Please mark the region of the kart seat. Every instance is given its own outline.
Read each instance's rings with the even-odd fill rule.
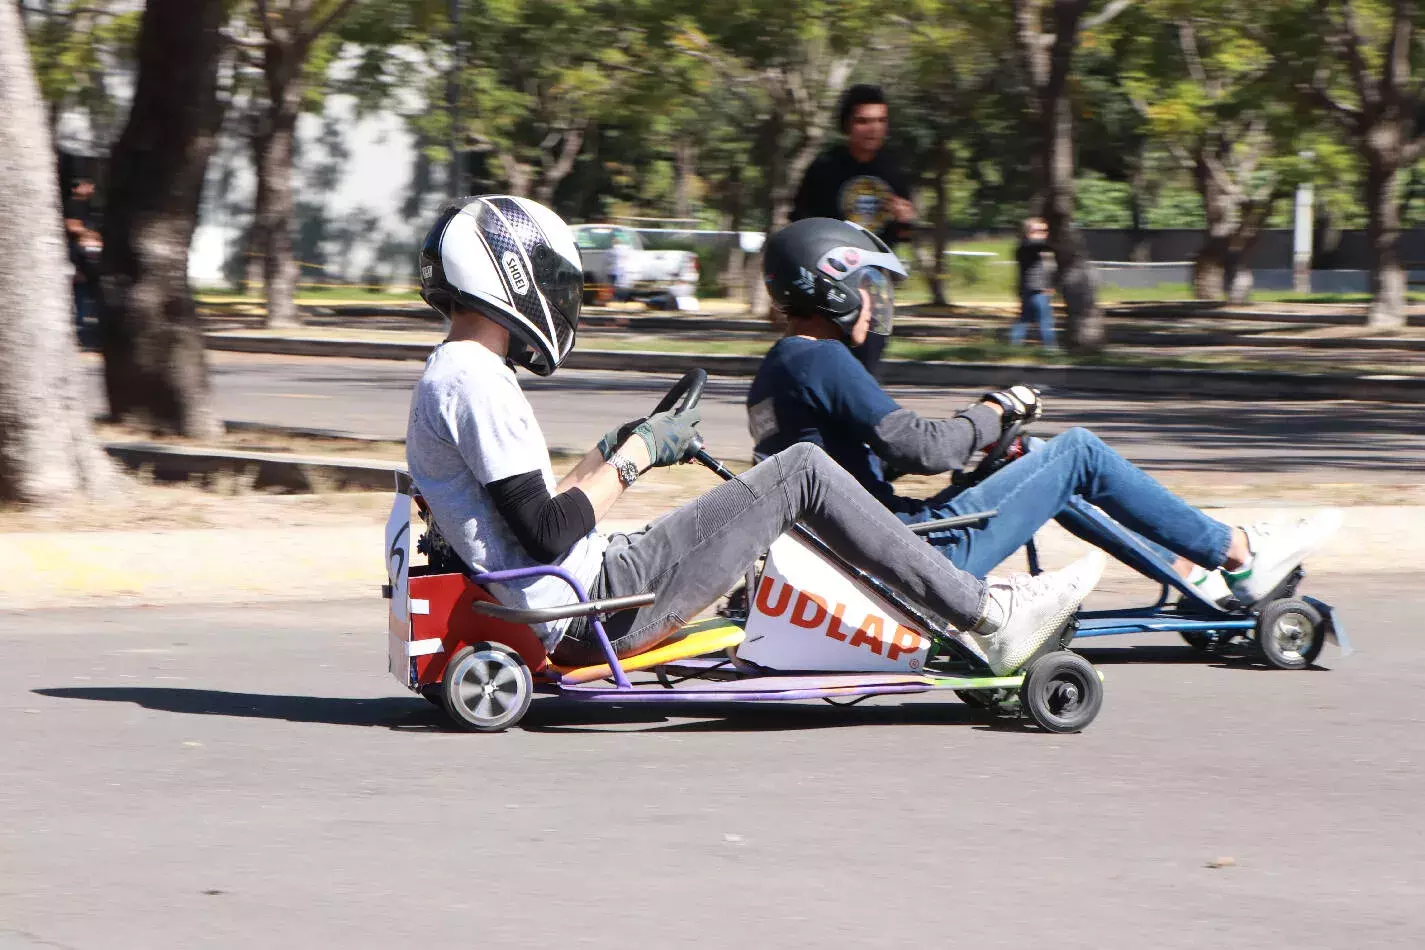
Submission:
[[[645,652],[620,660],[620,665],[625,673],[649,669],[660,665],[704,655],[735,647],[745,640],[744,630],[722,618],[715,618],[685,626],[677,639],[664,642]],[[608,663],[576,668],[560,667],[551,663],[548,669],[559,674],[559,681],[564,684],[581,684],[612,677],[612,671]]]

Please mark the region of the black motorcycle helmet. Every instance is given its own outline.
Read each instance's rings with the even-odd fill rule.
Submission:
[[[808,218],[792,223],[769,237],[764,252],[764,281],[771,298],[787,317],[823,316],[849,334],[858,320],[862,303],[860,291],[867,290],[872,304],[871,332],[883,337],[890,335],[894,314],[894,292],[888,274],[903,276],[908,272],[888,246],[873,233],[855,223],[829,218]]]

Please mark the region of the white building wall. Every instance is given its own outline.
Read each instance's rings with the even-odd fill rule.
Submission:
[[[304,283],[349,283],[409,286],[415,283],[415,263],[418,244],[442,200],[443,169],[432,169],[419,154],[416,141],[402,116],[387,110],[358,119],[353,96],[330,95],[321,115],[302,115],[299,119],[294,177],[297,224],[295,240]],[[210,163],[200,218],[190,255],[190,277],[197,287],[225,286],[239,270],[244,232],[251,219],[255,182],[251,152],[245,140],[227,135]]]

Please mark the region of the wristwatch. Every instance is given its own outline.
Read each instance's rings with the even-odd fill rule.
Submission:
[[[627,488],[634,484],[640,473],[637,465],[630,459],[616,452],[609,456],[607,461],[615,470],[622,485]]]

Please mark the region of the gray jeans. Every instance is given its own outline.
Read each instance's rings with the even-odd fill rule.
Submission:
[[[953,566],[866,491],[817,445],[798,443],[633,534],[613,535],[591,595],[597,598],[656,592],[653,604],[614,615],[605,627],[618,656],[630,656],[662,641],[726,593],[776,538],[798,521],[810,528],[847,562],[876,577],[916,605],[964,630],[980,618],[987,592],[983,582]],[[585,665],[605,659],[589,624],[575,622],[552,654],[559,664]]]

